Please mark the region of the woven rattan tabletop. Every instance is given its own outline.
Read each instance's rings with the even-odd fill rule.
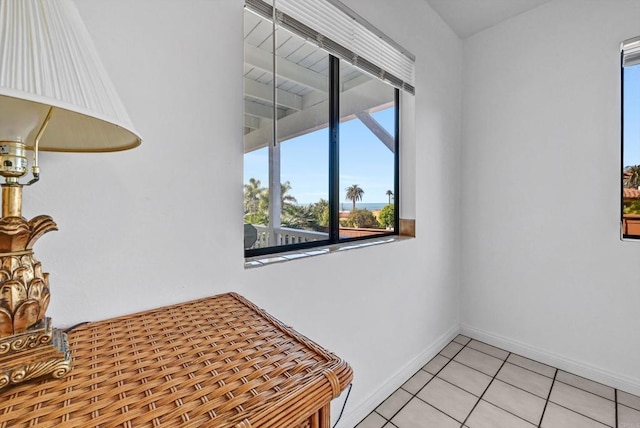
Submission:
[[[234,427],[239,428],[262,427],[286,428],[299,426],[312,414],[340,394],[352,379],[352,369],[342,360],[275,319],[239,295],[231,293],[84,325],[68,334],[74,367],[66,378],[26,382],[0,391],[0,427]]]

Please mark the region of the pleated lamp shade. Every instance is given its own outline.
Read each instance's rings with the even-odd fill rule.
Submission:
[[[55,107],[50,121],[39,143],[39,150],[82,152],[98,152],[124,150],[138,146],[141,140],[103,67],[75,4],[72,0],[0,0],[0,141],[20,141],[31,147],[50,107]]]

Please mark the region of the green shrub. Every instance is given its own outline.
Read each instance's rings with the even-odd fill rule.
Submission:
[[[394,228],[395,216],[395,209],[394,205],[387,205],[379,212],[378,219],[382,228]]]
[[[640,214],[640,200],[634,200],[633,202],[626,204],[625,202],[624,211],[623,209],[624,214]]]
[[[378,222],[376,218],[371,211],[364,209],[356,209],[351,211],[349,215],[344,222],[347,227],[366,228],[379,228]]]

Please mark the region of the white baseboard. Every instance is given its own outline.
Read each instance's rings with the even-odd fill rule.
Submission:
[[[515,340],[464,324],[460,326],[455,325],[417,356],[398,371],[375,391],[371,392],[367,397],[354,408],[348,403],[344,416],[336,428],[353,428],[399,387],[438,353],[458,334],[462,334],[472,338],[537,361],[618,389],[636,395],[640,395],[640,379],[631,378],[576,360],[571,359]]]
[[[399,370],[381,386],[376,391],[372,391],[362,402],[356,404],[355,409],[349,405],[352,403],[347,403],[347,408],[343,417],[336,428],[353,428],[370,413],[390,395],[394,392],[422,367],[427,363],[445,347],[459,332],[460,326],[456,324],[418,355]]]
[[[489,332],[464,324],[461,325],[461,334],[465,335],[478,340],[503,349],[560,369],[592,380],[635,395],[640,395],[640,379],[624,376],[581,361],[570,359],[554,353],[528,345],[519,341]]]

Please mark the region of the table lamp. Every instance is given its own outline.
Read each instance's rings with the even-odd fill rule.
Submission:
[[[42,376],[64,377],[71,369],[71,359],[65,333],[52,327],[51,319],[45,316],[50,297],[48,276],[33,255],[33,245],[40,236],[58,228],[51,217],[42,215],[29,220],[22,217],[22,188],[36,183],[40,177],[38,150],[68,152],[105,152],[129,149],[138,146],[141,142],[102,65],[74,2],[70,0],[0,0],[0,175],[5,178],[2,186],[2,217],[0,221],[0,388]],[[19,182],[28,172],[31,163],[32,178],[26,183]]]

